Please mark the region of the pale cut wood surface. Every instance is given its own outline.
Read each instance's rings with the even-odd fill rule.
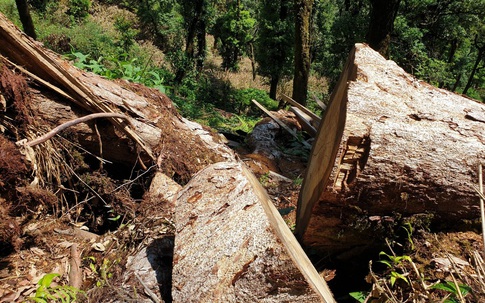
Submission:
[[[176,211],[176,232],[174,254],[173,281],[172,293],[174,302],[335,302],[325,282],[318,274],[275,208],[264,190],[254,176],[240,163],[226,163],[222,162],[210,166],[197,174],[182,190],[177,200]]]
[[[480,102],[434,87],[411,76],[393,62],[384,58],[364,44],[357,44],[353,50],[326,112],[319,130],[299,199],[299,210],[296,230],[305,245],[325,251],[370,244],[376,235],[373,229],[396,214],[408,215],[421,214],[428,216],[431,221],[451,225],[457,224],[460,220],[478,218],[480,214],[475,191],[471,186],[477,182],[476,166],[485,159],[485,124],[480,117],[485,116],[485,106]]]

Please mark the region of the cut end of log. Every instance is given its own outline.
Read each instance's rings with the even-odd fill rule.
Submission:
[[[404,215],[425,214],[435,221],[450,223],[480,217],[475,195],[471,185],[475,183],[477,163],[485,159],[485,125],[480,118],[485,111],[483,104],[419,81],[391,61],[385,59],[365,44],[356,44],[350,55],[340,79],[332,94],[329,105],[320,124],[299,198],[298,207],[296,233],[306,246],[327,252],[366,244],[376,236],[371,230],[375,221],[370,218],[390,216],[395,212]],[[371,227],[367,230],[356,230],[356,220]]]
[[[263,300],[267,302],[335,302],[325,282],[319,275],[271,202],[265,191],[251,172],[240,163],[219,163],[210,166],[197,174],[182,190],[177,200],[176,213],[176,230],[172,293],[174,301],[181,302],[255,302]]]

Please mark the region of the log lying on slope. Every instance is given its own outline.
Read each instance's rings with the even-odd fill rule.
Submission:
[[[252,173],[240,163],[221,162],[210,166],[197,174],[184,188],[177,199],[176,212],[176,235],[175,239],[172,295],[175,302],[335,302],[325,282],[318,274],[279,214],[262,187]]]
[[[214,162],[236,160],[233,152],[198,124],[182,118],[177,112],[171,100],[165,95],[154,89],[120,80],[116,82],[105,79],[97,75],[80,70],[59,56],[25,35],[4,16],[0,12],[0,63],[6,66],[8,70],[16,70],[31,82],[35,82],[39,86],[29,85],[26,95],[29,99],[15,100],[25,105],[35,118],[30,119],[34,124],[29,126],[29,132],[22,134],[29,141],[35,139],[62,123],[93,113],[103,112],[124,114],[128,119],[110,118],[111,124],[100,120],[74,126],[67,130],[83,148],[95,155],[124,166],[132,167],[142,159],[147,167],[155,162],[162,171],[184,183],[188,181],[193,173]],[[35,148],[38,157],[42,145]],[[12,78],[10,74],[3,79]]]
[[[385,59],[366,45],[357,44],[352,51],[320,125],[299,199],[296,232],[306,245],[326,251],[341,249],[360,244],[365,245],[372,237],[372,232],[365,233],[366,237],[359,233],[354,226],[369,226],[394,213],[411,214],[426,213],[433,216],[433,220],[451,223],[461,219],[478,218],[479,212],[476,195],[471,185],[476,183],[476,170],[479,162],[485,159],[485,106],[478,102],[432,86],[416,79],[392,62]]]

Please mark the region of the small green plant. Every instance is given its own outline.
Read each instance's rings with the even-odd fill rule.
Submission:
[[[411,223],[407,222],[403,224],[405,225],[400,227],[405,230],[405,231],[407,235],[407,239],[409,244],[410,244],[411,248],[411,250],[414,250],[415,248],[414,242],[412,238],[413,231],[413,227],[412,227]]]
[[[350,296],[356,300],[361,303],[365,302],[369,294],[369,292],[363,291],[356,291],[358,292],[353,292],[349,293]]]
[[[379,254],[379,256],[388,258],[386,259],[388,260],[380,260],[379,262],[386,265],[390,270],[391,270],[389,279],[390,279],[391,286],[395,286],[394,285],[397,280],[402,280],[408,284],[409,284],[409,281],[407,277],[406,278],[406,273],[401,273],[398,271],[403,271],[402,263],[405,261],[412,262],[412,259],[408,256],[406,255],[402,256],[398,256],[390,255],[382,251]]]
[[[449,293],[452,296],[443,301],[445,303],[456,303],[460,302],[460,293],[462,298],[463,298],[469,293],[472,291],[471,287],[462,284],[458,286],[459,290],[458,291],[457,286],[458,285],[453,282],[449,281],[444,281],[446,282],[441,282],[432,286],[431,288],[433,289],[442,290]]]
[[[96,258],[92,256],[86,257],[86,258],[89,262],[89,268],[91,269],[92,273],[96,275],[97,277],[96,286],[98,287],[102,287],[106,285],[109,285],[109,279],[111,279],[113,275],[111,271],[111,267],[118,263],[118,260],[113,261],[113,262],[108,259],[103,259],[100,265],[98,267],[96,260]]]
[[[261,175],[259,179],[259,181],[263,186],[267,186],[270,179],[269,175],[269,171],[266,173]]]
[[[152,69],[148,71],[146,70],[146,66],[142,67],[136,58],[130,60],[126,59],[126,54],[119,58],[113,57],[108,60],[100,56],[97,60],[91,59],[89,54],[84,54],[80,52],[72,52],[67,57],[71,60],[73,60],[73,65],[81,69],[89,71],[110,79],[123,79],[131,82],[140,83],[157,89],[164,93],[166,92],[164,84],[163,71],[160,69]]]
[[[39,285],[35,293],[34,297],[29,297],[28,300],[40,303],[57,302],[67,303],[76,301],[78,295],[85,293],[81,290],[76,288],[68,285],[50,286],[55,278],[60,276],[60,274],[54,273],[50,273],[45,275],[41,278],[37,284]]]
[[[303,182],[303,177],[299,176],[293,180],[293,184],[297,186],[301,186]]]

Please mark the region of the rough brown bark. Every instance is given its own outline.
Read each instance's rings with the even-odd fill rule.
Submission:
[[[30,12],[30,10],[28,4],[26,0],[16,0],[17,9],[19,14],[20,19],[25,33],[31,37],[35,40],[37,38],[36,35],[35,29]]]
[[[387,58],[388,56],[388,51],[390,43],[390,37],[393,29],[394,21],[396,17],[401,0],[370,0],[371,8],[369,28],[366,37],[366,39],[370,47],[377,51],[383,56]]]
[[[175,242],[172,292],[174,302],[335,302],[325,282],[318,274],[281,217],[257,179],[241,163],[218,163],[208,167],[195,176],[180,193],[176,207],[176,233]]]
[[[93,74],[79,70],[60,57],[24,35],[0,13],[0,37],[2,41],[0,48],[0,54],[12,61],[1,58],[4,64],[13,68],[14,63],[23,68],[15,67],[39,85],[38,89],[30,89],[29,94],[33,100],[27,104],[35,117],[34,121],[42,122],[36,128],[36,133],[26,139],[32,140],[62,123],[82,117],[94,112],[122,113],[128,117],[129,124],[113,117],[112,124],[103,122],[91,122],[79,124],[68,129],[70,134],[75,134],[75,139],[88,151],[113,162],[131,167],[141,159],[148,165],[157,161],[158,167],[168,175],[174,176],[183,183],[187,182],[194,173],[211,163],[236,159],[233,152],[198,124],[180,117],[170,99],[159,91],[124,81],[113,82]],[[100,146],[102,142],[102,155],[100,155]],[[101,136],[96,134],[96,126]],[[185,146],[182,151],[179,146]]]
[[[479,214],[476,196],[472,186],[475,182],[478,163],[485,159],[485,108],[483,104],[435,87],[417,80],[405,72],[393,62],[385,59],[366,45],[357,44],[351,54],[321,124],[300,195],[297,219],[297,233],[304,243],[317,249],[330,251],[368,244],[374,238],[376,224],[396,213],[409,215],[425,213],[435,221],[452,225],[459,220],[477,218]]]
[[[294,10],[295,8],[295,42],[294,73],[292,98],[301,104],[306,105],[308,86],[308,81],[310,70],[311,61],[310,54],[310,21],[312,12],[313,0],[295,0]]]

